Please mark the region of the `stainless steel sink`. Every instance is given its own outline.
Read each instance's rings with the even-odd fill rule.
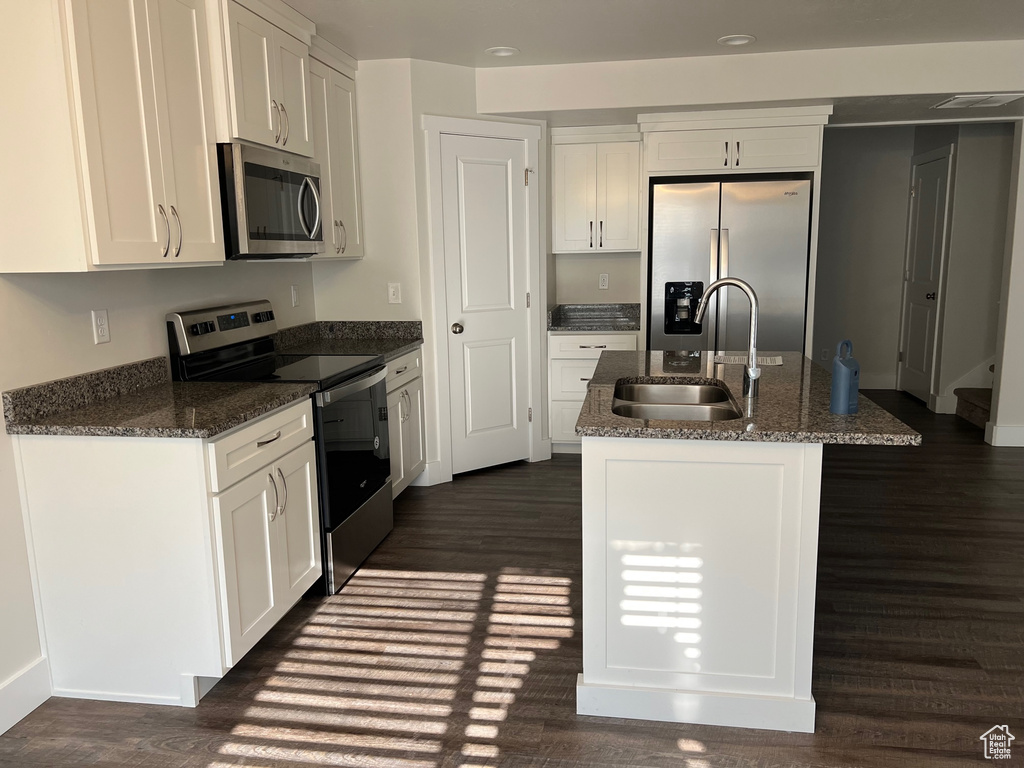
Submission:
[[[690,421],[718,421],[740,418],[742,414],[732,401],[727,391],[720,386],[701,384],[674,384],[670,383],[636,384],[618,383],[615,388],[612,409],[613,414],[630,418],[645,419]]]
[[[650,403],[619,401],[612,406],[613,414],[626,417],[640,419],[692,421],[716,421],[736,419],[743,415],[730,403],[702,404]]]
[[[690,404],[729,403],[729,394],[724,388],[715,385],[655,383],[651,384],[630,384],[618,383],[614,391],[614,397],[621,400],[639,403],[674,404]]]

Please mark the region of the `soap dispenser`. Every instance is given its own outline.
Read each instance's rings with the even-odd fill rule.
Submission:
[[[848,415],[856,414],[858,410],[859,376],[859,364],[852,356],[852,341],[844,340],[837,345],[837,352],[833,359],[831,396],[830,409],[833,414]]]

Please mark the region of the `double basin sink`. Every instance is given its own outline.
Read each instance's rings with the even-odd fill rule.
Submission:
[[[612,413],[619,416],[641,419],[692,421],[720,421],[740,418],[742,414],[730,397],[729,392],[720,386],[706,384],[666,383],[631,384],[619,381],[616,385],[613,395]]]

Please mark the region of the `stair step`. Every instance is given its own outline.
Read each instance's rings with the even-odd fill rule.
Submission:
[[[954,390],[957,400],[956,415],[983,429],[989,419],[991,408],[992,388],[959,388]]]

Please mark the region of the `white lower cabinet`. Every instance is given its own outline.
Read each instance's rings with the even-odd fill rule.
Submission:
[[[599,361],[601,353],[606,350],[637,350],[638,332],[582,333],[549,333],[549,396],[550,436],[553,444],[581,444],[581,438],[575,434],[575,425],[586,396],[587,388]]]
[[[294,605],[322,573],[321,547],[311,400],[306,398],[210,439],[150,437],[20,436],[13,437],[36,568],[36,577],[54,696],[192,706]]]
[[[321,574],[320,539],[317,522],[315,450],[312,441],[307,443],[213,498],[213,504],[222,605],[226,614],[225,650],[228,664],[233,666],[295,603]]]
[[[425,435],[422,375],[420,352],[416,350],[389,363],[387,386],[388,390],[387,400],[393,497],[397,497],[425,468]]]

